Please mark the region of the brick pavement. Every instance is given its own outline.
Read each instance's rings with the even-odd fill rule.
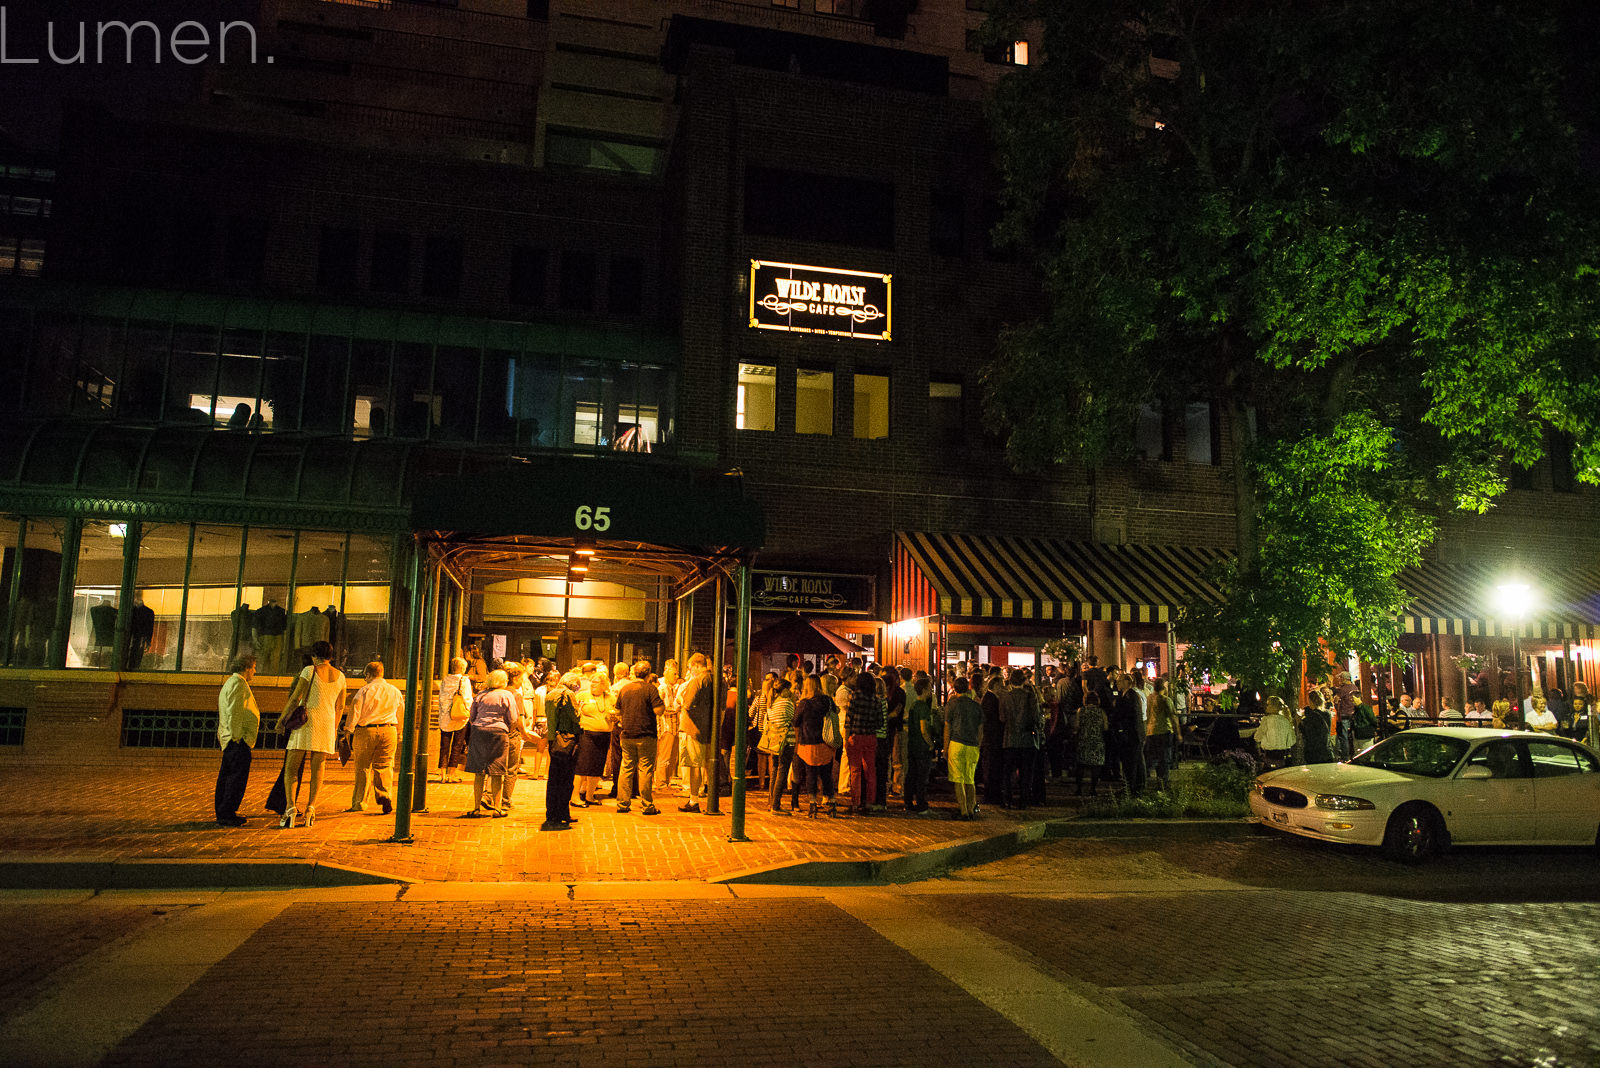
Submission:
[[[1066,897],[981,894],[922,898],[946,922],[969,925],[1007,941],[1040,965],[1098,989],[1200,1063],[1269,1068],[1430,1068],[1443,1065],[1576,1066],[1600,1065],[1600,1003],[1592,996],[1600,957],[1600,912],[1593,903],[1451,903],[1310,890],[1302,891]]]
[[[104,1063],[121,1068],[180,1065],[410,1065],[719,1066],[856,1065],[889,1068],[949,1060],[1024,1067],[1058,1064],[1020,1029],[839,909],[818,899],[772,898],[758,901],[628,901],[617,903],[303,904],[290,907],[118,1046]]]
[[[730,799],[724,798],[722,817],[678,813],[679,794],[663,795],[659,817],[615,813],[611,802],[599,809],[575,810],[579,821],[568,831],[541,831],[544,781],[522,781],[517,790],[518,807],[508,819],[477,820],[457,818],[470,807],[470,784],[428,785],[429,812],[413,815],[414,845],[392,844],[393,820],[376,814],[346,814],[353,779],[348,769],[333,769],[324,780],[315,826],[282,831],[261,807],[278,769],[269,758],[257,763],[242,811],[252,822],[241,830],[216,827],[211,811],[214,766],[79,769],[73,790],[62,788],[62,769],[10,767],[0,779],[0,860],[83,858],[111,859],[314,860],[431,881],[563,881],[710,879],[754,868],[811,860],[861,860],[935,846],[1013,827],[1009,813],[987,813],[979,823],[962,823],[938,816],[912,816],[892,807],[886,815],[833,819],[771,814],[753,793],[747,813],[747,843],[728,843]],[[1066,804],[1027,812],[1032,820],[1071,814]]]

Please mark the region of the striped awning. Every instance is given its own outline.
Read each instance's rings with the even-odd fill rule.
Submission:
[[[1400,583],[1414,598],[1402,620],[1407,633],[1477,636],[1517,636],[1554,641],[1600,638],[1600,567],[1576,562],[1570,567],[1522,566],[1520,578],[1532,587],[1532,606],[1528,619],[1520,623],[1495,618],[1495,587],[1506,579],[1503,567],[1470,563],[1429,563],[1401,574]]]
[[[1026,621],[1098,620],[1132,622],[1165,622],[1175,618],[1181,605],[1221,596],[1203,575],[1210,565],[1230,555],[1226,550],[1182,547],[1159,547],[1070,542],[1036,538],[903,532],[897,535],[894,605],[897,620],[939,614],[956,617]]]

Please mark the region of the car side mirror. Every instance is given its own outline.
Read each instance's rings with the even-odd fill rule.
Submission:
[[[1488,767],[1483,765],[1475,765],[1467,768],[1463,771],[1460,777],[1465,780],[1482,780],[1494,778],[1492,770]]]

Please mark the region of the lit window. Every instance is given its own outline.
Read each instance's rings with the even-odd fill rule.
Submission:
[[[854,438],[875,440],[887,438],[889,433],[889,379],[887,375],[865,374],[855,374],[854,379]]]
[[[771,0],[773,6],[798,10],[799,6],[799,0]]]
[[[1025,40],[1019,40],[1012,43],[1011,55],[1012,61],[1015,65],[1024,66],[1028,65],[1029,61],[1029,43]]]
[[[746,364],[741,363],[739,367],[736,409],[736,427],[741,430],[774,431],[776,427],[775,409],[776,395],[776,370],[775,366]]]
[[[802,369],[797,372],[795,418],[795,433],[831,435],[833,431],[833,375],[831,371]]]
[[[963,384],[959,381],[947,381],[933,380],[929,382],[929,427],[931,443],[937,447],[948,449],[958,447],[963,443],[965,435],[963,399]]]

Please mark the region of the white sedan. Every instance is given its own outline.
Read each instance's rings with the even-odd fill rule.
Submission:
[[[1293,766],[1258,776],[1249,797],[1252,810],[1262,825],[1309,838],[1380,847],[1392,858],[1416,864],[1449,844],[1528,844],[1593,845],[1600,852],[1600,757],[1584,745],[1548,734],[1480,728],[1442,727],[1402,731],[1344,763]]]

